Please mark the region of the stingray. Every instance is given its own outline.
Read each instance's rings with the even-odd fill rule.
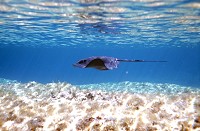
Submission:
[[[84,68],[94,68],[100,70],[111,70],[117,68],[120,62],[167,62],[165,61],[158,61],[152,60],[154,61],[146,60],[148,61],[144,60],[134,60],[122,59],[118,59],[113,57],[101,56],[94,56],[84,59],[78,61],[77,63],[73,64],[75,67]]]

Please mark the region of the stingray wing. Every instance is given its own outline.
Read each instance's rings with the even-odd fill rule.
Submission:
[[[105,64],[103,60],[99,58],[98,58],[91,60],[86,66],[86,68],[91,68],[89,67],[94,68],[101,70],[108,70],[108,69],[105,65]]]
[[[107,69],[111,70],[118,67],[119,61],[116,60],[118,59],[111,57],[101,56],[103,57],[100,57],[104,63]]]

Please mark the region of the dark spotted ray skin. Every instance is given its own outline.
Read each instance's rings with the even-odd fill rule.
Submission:
[[[99,70],[111,70],[117,68],[120,62],[167,62],[165,61],[152,61],[138,60],[134,60],[122,59],[118,59],[113,57],[101,56],[94,56],[84,59],[78,61],[77,63],[73,64],[75,67],[86,68],[95,68]]]

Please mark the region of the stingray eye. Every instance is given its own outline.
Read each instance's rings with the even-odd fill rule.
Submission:
[[[86,62],[86,60],[82,60],[77,63],[82,64]]]

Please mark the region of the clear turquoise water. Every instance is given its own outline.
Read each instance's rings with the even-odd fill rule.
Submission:
[[[72,131],[83,130],[91,131],[100,130],[171,130],[200,130],[200,78],[200,4],[198,0],[92,0],[4,0],[0,2],[0,130],[20,130],[24,131],[35,130],[51,131],[58,130],[68,130]],[[79,60],[91,56],[108,56],[123,59],[162,60],[168,62],[156,63],[121,63],[117,69],[104,71],[89,69],[76,68],[71,65],[75,63]]]

